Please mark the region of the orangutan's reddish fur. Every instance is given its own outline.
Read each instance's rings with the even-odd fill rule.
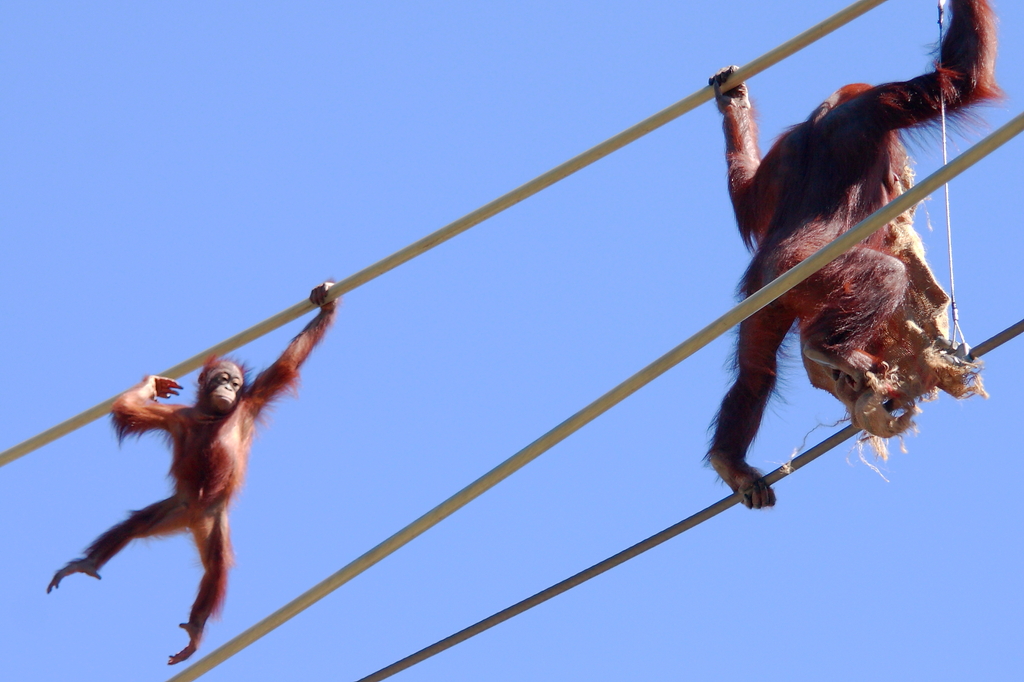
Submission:
[[[133,539],[165,535],[190,530],[200,554],[204,574],[187,623],[181,625],[190,635],[190,644],[168,661],[174,664],[189,657],[198,645],[208,618],[217,615],[224,603],[228,570],[232,562],[227,509],[243,482],[256,424],[263,410],[275,399],[298,385],[299,369],[334,321],[337,301],[322,304],[320,313],[296,336],[279,359],[250,382],[244,381],[232,408],[224,414],[208,407],[213,390],[207,376],[227,363],[244,376],[244,371],[236,362],[210,357],[199,374],[197,402],[193,405],[156,403],[152,381],[161,380],[179,387],[170,379],[147,377],[142,384],[124,393],[112,406],[112,420],[119,440],[153,430],[164,431],[174,451],[169,474],[175,483],[173,496],[130,514],[129,518],[100,535],[88,548],[84,557],[72,562],[56,574],[47,591],[58,586],[62,578],[78,571],[99,578],[98,571]]]
[[[953,16],[934,71],[910,80],[872,87],[862,84],[844,86],[804,121],[780,136],[763,161],[760,157],[753,111],[746,99],[745,85],[718,97],[727,143],[728,184],[740,232],[755,254],[739,289],[748,296],[904,192],[907,158],[899,131],[938,120],[941,97],[950,115],[963,115],[965,107],[1000,97],[994,77],[995,19],[988,0],[952,0]],[[745,454],[755,436],[776,381],[778,347],[796,323],[804,346],[855,372],[878,372],[885,353],[887,321],[903,306],[914,276],[892,250],[891,225],[861,243],[768,307],[741,324],[736,355],[737,376],[716,417],[708,459],[735,491],[757,486],[760,473],[745,463]],[[775,494],[767,490],[758,506],[772,506]]]

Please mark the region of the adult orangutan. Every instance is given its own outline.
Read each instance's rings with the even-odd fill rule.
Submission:
[[[189,634],[189,645],[169,658],[169,665],[185,660],[197,649],[207,620],[222,608],[226,591],[228,570],[232,562],[228,522],[228,506],[242,485],[256,425],[264,409],[276,398],[297,386],[300,367],[323,337],[335,318],[337,301],[325,302],[331,282],[325,282],[312,290],[309,300],[321,308],[319,314],[294,338],[279,359],[249,383],[244,367],[233,361],[215,357],[208,358],[198,378],[197,399],[193,406],[156,403],[156,399],[176,395],[181,386],[171,378],[150,376],[118,398],[112,409],[113,424],[119,439],[153,430],[164,431],[174,450],[169,474],[174,479],[174,495],[129,515],[128,519],[100,535],[81,557],[56,572],[47,589],[48,594],[69,574],[82,573],[100,579],[98,571],[133,539],[191,531],[205,571],[188,622],[180,625]]]
[[[737,375],[718,412],[707,460],[733,491],[743,491],[746,506],[757,509],[775,504],[775,492],[761,480],[761,473],[746,463],[745,455],[759,427],[768,400],[776,384],[777,356],[781,343],[794,326],[798,329],[804,366],[813,385],[830,392],[846,406],[853,424],[867,432],[877,442],[910,429],[918,400],[942,390],[958,398],[983,393],[976,365],[955,355],[948,340],[947,296],[930,272],[910,210],[740,325],[736,358]],[[933,71],[908,81],[874,86],[855,84],[841,88],[815,110],[807,120],[785,131],[762,160],[759,153],[754,115],[745,84],[727,82],[736,67],[725,67],[710,79],[724,123],[729,190],[742,238],[754,253],[739,290],[747,296],[791,268],[909,188],[913,177],[900,136],[902,130],[937,121],[943,105],[955,117],[969,107],[1001,96],[993,74],[996,53],[995,18],[988,0],[952,0],[953,17]]]

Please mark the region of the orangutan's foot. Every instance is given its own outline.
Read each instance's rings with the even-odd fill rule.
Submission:
[[[733,491],[742,493],[743,497],[742,501],[747,508],[754,509],[768,508],[774,506],[776,502],[776,496],[771,486],[764,482],[762,473],[744,462],[731,461],[722,455],[712,452],[708,457],[709,462],[721,478]]]
[[[102,579],[92,559],[83,558],[69,562],[66,566],[55,573],[47,588],[47,593],[58,587],[61,580],[69,575],[76,573],[83,573],[98,579]]]
[[[197,649],[202,633],[203,627],[194,625],[191,623],[183,623],[178,626],[184,629],[189,635],[189,641],[188,645],[176,654],[169,657],[168,665],[173,665],[181,662],[189,658]]]

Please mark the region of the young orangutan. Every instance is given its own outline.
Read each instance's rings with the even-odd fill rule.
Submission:
[[[98,537],[81,557],[57,571],[46,590],[49,594],[69,574],[82,573],[100,579],[98,571],[133,539],[191,531],[205,571],[188,622],[180,625],[190,635],[187,646],[169,659],[169,665],[181,662],[194,653],[200,642],[207,619],[218,613],[223,605],[232,558],[227,514],[232,499],[243,483],[249,452],[261,412],[275,399],[298,385],[299,369],[335,319],[337,301],[325,302],[331,282],[326,282],[311,290],[310,301],[321,308],[319,314],[293,339],[280,358],[248,384],[245,369],[234,361],[213,357],[207,360],[198,378],[198,393],[195,405],[163,404],[155,400],[176,395],[181,386],[171,378],[150,376],[118,398],[112,409],[113,424],[119,440],[151,430],[164,431],[172,445],[173,453],[170,474],[174,481],[174,495],[136,512]]]
[[[736,354],[737,376],[716,417],[708,461],[733,491],[743,491],[748,508],[771,507],[776,495],[744,459],[775,386],[778,350],[793,326],[798,327],[804,364],[813,385],[831,392],[847,407],[853,424],[870,433],[876,443],[910,429],[918,398],[942,390],[957,397],[983,392],[974,365],[951,352],[946,309],[949,298],[933,278],[909,211],[741,324]],[[967,107],[997,98],[1001,94],[994,77],[996,47],[995,18],[988,0],[952,0],[954,17],[941,47],[935,70],[908,81],[874,86],[858,84],[844,86],[816,109],[808,120],[785,131],[762,160],[757,145],[757,130],[745,83],[728,81],[736,66],[723,69],[710,79],[725,125],[729,190],[741,235],[754,254],[740,288],[746,297],[791,268],[908,189],[913,179],[900,131],[936,121],[944,107],[952,116],[962,115]]]

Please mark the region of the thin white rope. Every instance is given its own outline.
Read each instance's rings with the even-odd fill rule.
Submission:
[[[944,184],[944,195],[950,292],[950,304],[952,321],[951,340],[955,343],[966,343],[966,339],[961,328],[959,320],[959,311],[955,291],[955,284],[950,203],[950,191],[949,183]],[[942,140],[942,150],[943,166],[948,163],[947,136],[947,119],[944,92],[940,87],[941,136]],[[945,26],[945,7],[947,0],[938,0],[938,17],[940,50],[944,36]]]

